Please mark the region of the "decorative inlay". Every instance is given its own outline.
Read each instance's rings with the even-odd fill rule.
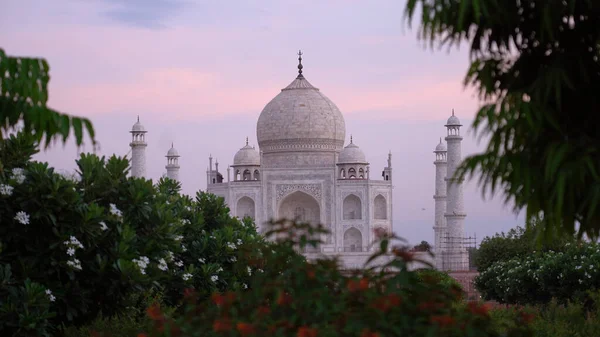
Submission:
[[[301,191],[313,196],[316,200],[320,202],[322,198],[321,185],[319,184],[277,184],[276,187],[276,197],[277,203],[286,196],[292,193],[297,191]]]

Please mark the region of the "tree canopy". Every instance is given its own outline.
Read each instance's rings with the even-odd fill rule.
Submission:
[[[466,74],[463,84],[475,87],[482,102],[472,125],[478,134],[489,138],[485,151],[466,158],[457,172],[459,178],[478,174],[483,193],[503,191],[506,203],[514,204],[514,211],[526,210],[528,220],[543,214],[543,224],[540,231],[547,239],[558,229],[565,233],[598,238],[600,233],[600,135],[598,128],[600,121],[600,61],[600,2],[591,0],[408,0],[405,13],[409,26],[415,17],[420,18],[419,37],[433,46],[458,46],[463,43],[469,43],[471,64]]]
[[[4,51],[0,48],[0,142],[5,138],[7,134],[19,127],[23,132],[33,135],[38,142],[47,148],[56,137],[61,137],[64,144],[72,131],[77,145],[82,145],[84,137],[83,132],[86,130],[93,144],[95,144],[95,133],[91,121],[86,118],[77,117],[62,113],[52,109],[47,106],[48,101],[49,65],[45,59],[38,58],[10,57],[6,55]]]

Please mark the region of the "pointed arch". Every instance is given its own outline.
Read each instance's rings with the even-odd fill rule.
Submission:
[[[347,230],[344,234],[343,243],[345,253],[346,252],[358,252],[362,251],[362,235],[360,231],[353,227]]]
[[[375,197],[374,202],[374,219],[385,220],[388,218],[387,215],[387,203],[386,199],[383,195],[379,194]]]
[[[360,198],[354,194],[350,194],[344,198],[343,203],[343,220],[347,220],[362,219],[362,202]]]
[[[247,196],[244,196],[237,201],[236,210],[236,216],[241,219],[247,216],[253,218],[251,219],[255,219],[255,204],[254,200]]]

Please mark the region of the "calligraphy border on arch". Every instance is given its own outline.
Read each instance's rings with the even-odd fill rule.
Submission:
[[[276,198],[277,202],[278,202],[285,197],[290,194],[297,191],[301,191],[306,193],[312,196],[320,202],[322,198],[321,184],[276,184]]]

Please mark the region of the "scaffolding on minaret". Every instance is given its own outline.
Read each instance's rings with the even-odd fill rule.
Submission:
[[[465,271],[474,270],[475,266],[473,261],[474,255],[477,246],[476,233],[471,236],[452,236],[447,232],[442,235],[439,249],[435,249],[440,255],[441,266],[440,270],[445,271]]]

